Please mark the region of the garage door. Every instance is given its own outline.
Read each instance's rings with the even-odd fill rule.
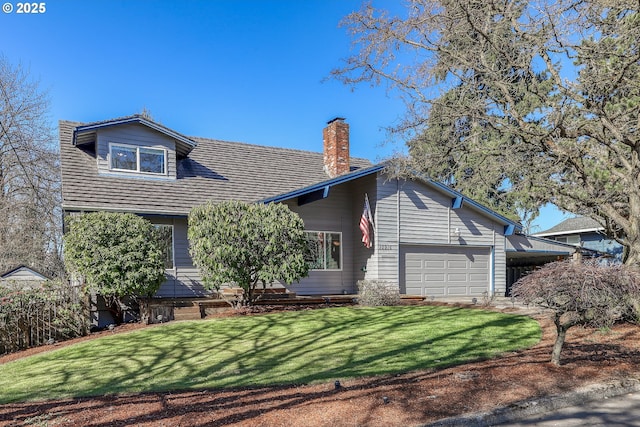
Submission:
[[[419,247],[411,246],[402,248],[402,254],[404,265],[405,292],[409,295],[415,295],[441,297],[470,296],[482,296],[483,292],[488,291],[490,284],[490,249],[486,248],[458,247]]]

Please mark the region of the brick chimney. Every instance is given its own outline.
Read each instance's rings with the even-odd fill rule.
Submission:
[[[323,131],[324,161],[324,169],[331,178],[350,172],[349,143],[349,125],[344,122],[344,118],[337,117],[329,121]]]

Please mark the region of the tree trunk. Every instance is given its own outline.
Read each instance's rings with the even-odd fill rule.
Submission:
[[[628,221],[624,224],[623,228],[625,248],[625,252],[623,262],[628,265],[640,266],[640,194],[636,191],[629,193],[629,200],[628,207],[629,211],[628,216]],[[637,188],[637,181],[634,179],[632,188]]]
[[[626,256],[623,262],[628,265],[639,266],[640,268],[640,239],[629,239],[629,244],[627,248]]]
[[[560,366],[560,356],[565,340],[568,326],[562,324],[560,320],[560,315],[556,314],[555,317],[554,322],[556,326],[557,333],[557,337],[553,347],[551,358],[551,363],[557,366]]]

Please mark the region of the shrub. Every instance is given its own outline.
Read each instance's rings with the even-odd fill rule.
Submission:
[[[371,280],[362,280],[358,282],[358,304],[365,306],[391,306],[399,304],[400,300],[399,289],[397,285],[387,281]]]
[[[124,305],[123,300],[128,297],[151,296],[158,290],[165,277],[164,259],[159,231],[148,220],[132,214],[101,212],[97,212],[68,217],[68,231],[64,238],[65,250],[65,263],[69,271],[82,277],[89,290],[103,295],[118,324],[122,322]]]
[[[557,333],[557,337],[552,353],[551,362],[560,365],[560,355],[568,328],[579,325],[601,328],[608,328],[616,321],[638,319],[638,301],[640,301],[640,270],[626,265],[603,266],[593,262],[579,262],[563,261],[548,264],[519,280],[513,287],[512,294],[526,303],[533,304],[553,311]]]
[[[239,304],[243,306],[251,305],[260,297],[255,291],[259,283],[263,289],[275,282],[290,284],[307,275],[310,267],[305,257],[308,250],[302,219],[285,205],[279,204],[249,204],[236,201],[229,201],[216,204],[211,203],[193,208],[189,215],[189,231],[190,251],[195,264],[200,269],[205,285],[210,289],[220,290],[223,285],[242,288]]]

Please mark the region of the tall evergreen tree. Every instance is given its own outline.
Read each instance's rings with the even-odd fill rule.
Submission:
[[[534,215],[540,205],[550,201],[565,210],[591,217],[602,223],[608,235],[626,246],[626,262],[640,265],[640,84],[640,7],[638,2],[606,0],[531,0],[411,0],[404,16],[392,16],[368,4],[344,20],[354,38],[356,53],[334,75],[348,84],[384,83],[399,91],[407,106],[406,118],[395,130],[409,134],[409,157],[401,162],[405,167],[427,172],[509,215]]]

